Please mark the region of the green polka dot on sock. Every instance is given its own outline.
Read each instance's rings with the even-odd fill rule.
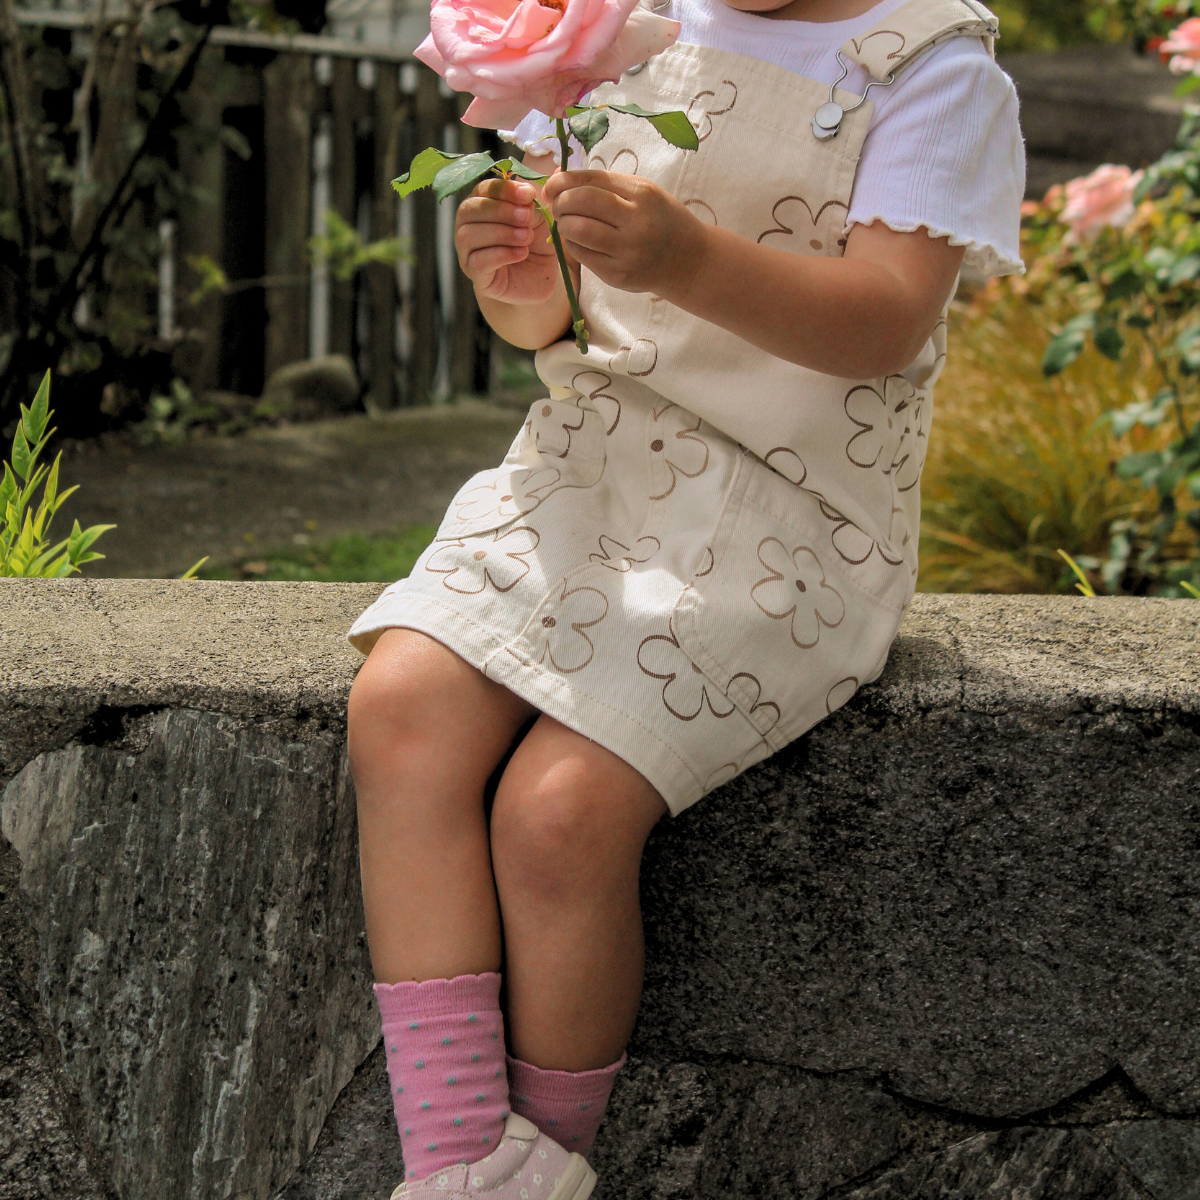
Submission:
[[[467,1017],[468,1023],[473,1023],[477,1022],[478,1018],[476,1014],[472,1013]]]
[[[411,1136],[413,1132],[411,1128],[406,1128],[405,1130],[405,1134]]]
[[[416,1069],[423,1069],[426,1063],[422,1060],[417,1060],[414,1065]]]
[[[452,1039],[448,1035],[441,1040],[441,1044],[444,1046],[448,1046],[452,1044]]]
[[[459,1117],[453,1119],[453,1124],[457,1127],[463,1126],[463,1118]]]
[[[457,1078],[452,1076],[447,1078],[447,1085],[453,1085],[457,1084]]]
[[[423,1101],[420,1106],[422,1110],[431,1110],[432,1106],[431,1102],[427,1101]]]
[[[476,1095],[476,1102],[482,1102],[485,1100],[485,1096],[482,1092]]]
[[[498,1040],[500,1034],[496,1031],[492,1031],[490,1036],[494,1040]]]
[[[416,1021],[414,1021],[409,1024],[408,1028],[413,1031],[418,1030],[419,1028],[419,1023]]]
[[[479,1061],[481,1056],[477,1053],[473,1053],[471,1057],[471,1062],[475,1062]]]
[[[490,1142],[490,1135],[484,1135],[482,1138],[482,1142],[486,1144]]]
[[[437,1143],[430,1143],[427,1147],[428,1151],[432,1152],[437,1150]]]

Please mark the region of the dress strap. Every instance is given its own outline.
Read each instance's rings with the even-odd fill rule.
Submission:
[[[865,68],[876,81],[883,82],[896,75],[932,47],[955,37],[980,37],[994,58],[994,43],[999,34],[998,18],[978,0],[909,0],[860,38],[852,38],[841,50],[845,57]]]

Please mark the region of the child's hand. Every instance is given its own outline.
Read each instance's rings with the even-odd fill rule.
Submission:
[[[548,300],[561,285],[555,253],[545,223],[534,204],[537,193],[532,184],[493,177],[483,182],[457,207],[455,245],[460,265],[482,296],[514,305],[538,305]]]
[[[556,174],[545,184],[544,196],[556,219],[566,252],[609,285],[629,292],[660,292],[684,286],[701,259],[696,247],[703,234],[703,226],[686,208],[657,185],[639,177],[594,170],[573,170]]]

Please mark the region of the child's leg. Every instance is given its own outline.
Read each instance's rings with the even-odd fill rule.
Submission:
[[[504,926],[510,1041],[516,1062],[510,1064],[514,1107],[569,1149],[586,1152],[598,1129],[619,1062],[636,1018],[642,982],[643,944],[638,884],[641,853],[652,827],[668,810],[655,788],[619,757],[543,715],[518,747],[501,780],[492,817],[492,855]]]
[[[488,679],[440,643],[412,630],[385,630],[354,682],[349,701],[349,752],[357,794],[362,882],[370,951],[377,982],[389,984],[499,971],[501,938],[483,802],[484,785],[534,710],[508,690]]]
[[[409,1180],[421,1180],[455,1163],[479,1161],[500,1144],[509,1105],[502,1017],[499,1008],[501,939],[483,803],[484,784],[533,710],[435,641],[410,631],[394,630],[383,634],[354,683],[349,706],[349,743],[358,802],[363,894],[393,1100]]]

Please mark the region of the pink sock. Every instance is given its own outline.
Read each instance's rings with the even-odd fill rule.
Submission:
[[[499,1143],[509,1110],[502,1014],[499,1009],[500,975],[492,973],[416,983],[376,984],[374,989],[381,1013],[389,1078],[407,1178],[417,1181],[458,1162],[473,1163],[488,1155]]]
[[[617,1073],[627,1060],[623,1054],[619,1061],[606,1068],[576,1073],[556,1070],[543,1070],[509,1056],[508,1067],[512,1109],[532,1122],[549,1137],[567,1149],[585,1155],[590,1151],[604,1116]]]

